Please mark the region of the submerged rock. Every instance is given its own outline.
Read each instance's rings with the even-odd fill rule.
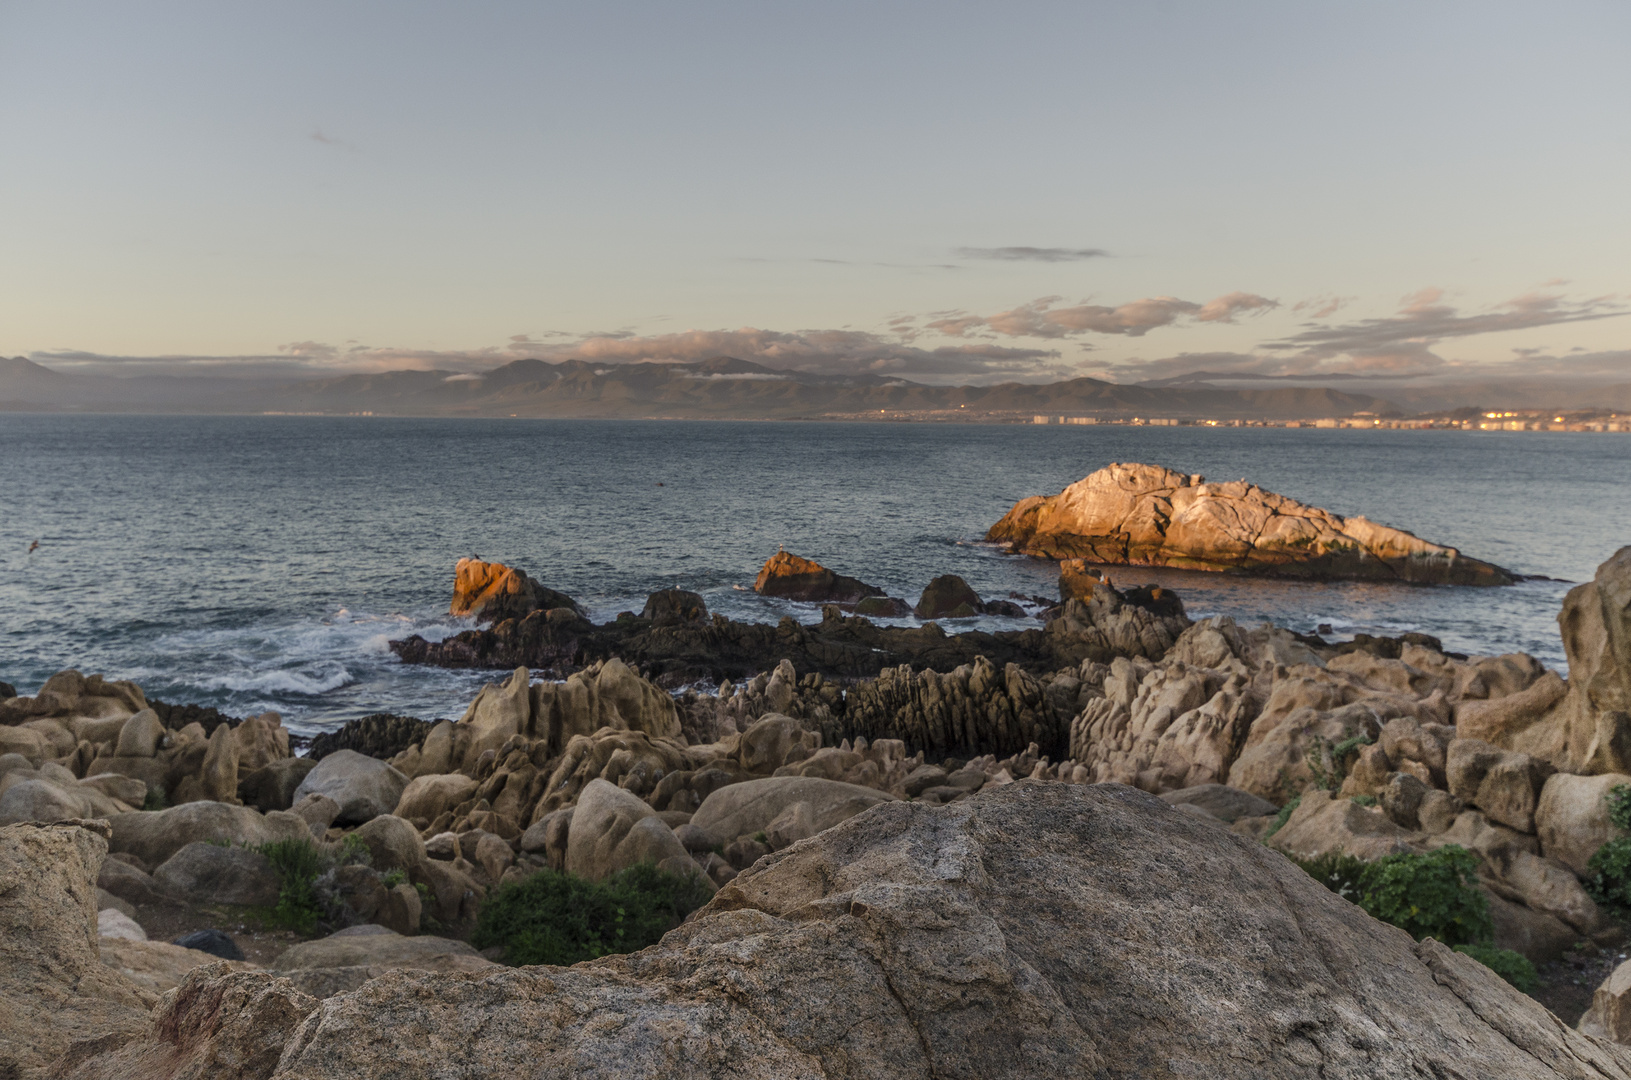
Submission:
[[[1191,569],[1321,579],[1362,579],[1432,584],[1505,585],[1515,580],[1506,569],[1463,556],[1457,549],[1424,541],[1407,532],[1357,517],[1346,518],[1267,491],[1243,480],[1219,484],[1154,465],[1113,463],[1052,496],[1021,499],[988,533],[987,541],[1008,543],[1011,551],[1057,559],[1077,558],[1100,564],[1168,566]]]

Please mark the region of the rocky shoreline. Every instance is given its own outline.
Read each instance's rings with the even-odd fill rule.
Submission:
[[[1380,924],[1287,861],[1467,850],[1499,945],[1541,963],[1627,943],[1621,912],[1594,890],[1598,851],[1621,835],[1611,794],[1631,781],[1631,547],[1570,593],[1559,619],[1570,679],[1523,655],[1463,657],[1422,636],[1334,643],[1216,617],[1194,623],[1170,593],[1116,589],[1086,565],[1068,564],[1041,626],[988,634],[880,627],[839,607],[877,598],[845,581],[820,626],[753,627],[708,615],[695,593],[655,593],[643,612],[595,627],[565,598],[507,566],[460,566],[456,601],[496,621],[446,642],[403,645],[456,663],[532,658],[480,692],[457,722],[382,715],[348,725],[296,756],[276,713],[239,720],[148,702],[137,685],[62,671],[31,696],[0,701],[0,862],[14,887],[0,893],[8,944],[7,997],[31,1003],[0,1022],[0,1066],[18,1075],[93,1076],[210,1074],[252,1076],[385,1076],[406,1017],[432,1025],[439,1050],[399,1048],[427,1076],[439,1052],[471,1076],[505,1075],[502,1039],[461,1035],[480,1016],[556,1065],[592,1052],[603,1071],[712,1076],[848,1069],[870,1075],[951,1066],[983,1075],[1138,1072],[1132,1062],[1156,1052],[1204,1073],[1252,1059],[1261,1075],[1296,1075],[1320,1061],[1382,1076],[1445,1072],[1477,1045],[1489,1075],[1593,1075],[1631,1076],[1618,1012],[1631,1016],[1631,969],[1608,977],[1578,1035],[1475,962]],[[487,899],[547,869],[598,882],[645,864],[690,881],[714,899],[654,948],[574,967],[509,969],[465,942]],[[253,929],[283,897],[278,859],[292,849],[313,851],[311,925],[295,936]],[[1289,1029],[1278,1022],[1306,968],[1332,998]],[[217,954],[143,938],[228,926]],[[668,688],[717,671],[729,680],[714,694]],[[616,1015],[627,1030],[610,1038],[594,1018]],[[810,1023],[795,1031],[779,1018],[796,1008]],[[758,985],[747,997],[706,987]],[[1120,1009],[1132,994],[1156,1013]]]

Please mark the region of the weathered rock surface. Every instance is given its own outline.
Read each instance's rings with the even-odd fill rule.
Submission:
[[[175,895],[195,902],[255,906],[270,906],[277,903],[280,879],[265,856],[246,847],[230,846],[207,842],[194,842],[186,845],[155,869],[153,879],[157,886]]]
[[[34,697],[14,697],[0,702],[0,726],[20,725],[34,719],[56,718],[126,719],[149,707],[140,687],[133,682],[105,680],[101,675],[85,676],[75,670],[66,670],[51,676]]]
[[[1579,1021],[1578,1028],[1584,1034],[1623,1045],[1631,1045],[1631,960],[1618,965],[1595,991],[1591,1006]]]
[[[886,595],[882,589],[836,573],[812,561],[785,551],[778,551],[762,567],[754,583],[754,590],[760,594],[798,601],[853,605],[865,597]]]
[[[1540,846],[1544,855],[1565,865],[1582,877],[1586,876],[1589,861],[1602,845],[1622,834],[1609,818],[1606,797],[1613,788],[1622,785],[1631,786],[1631,776],[1619,773],[1586,776],[1558,773],[1546,779],[1534,816]]]
[[[1052,496],[1021,499],[988,533],[987,541],[1007,543],[1013,551],[1055,559],[1078,558],[1101,564],[1174,566],[1189,569],[1311,578],[1343,578],[1442,584],[1502,585],[1515,580],[1508,571],[1361,517],[1346,518],[1266,491],[1245,481],[1207,484],[1202,476],[1186,475],[1158,466],[1115,462]]]
[[[310,839],[310,830],[301,818],[289,812],[275,812],[263,815],[253,809],[212,802],[194,802],[161,811],[142,811],[120,814],[110,819],[111,835],[108,849],[135,855],[149,866],[158,867],[186,845],[199,841],[225,842],[236,845],[254,846],[279,840]]]
[[[100,939],[101,962],[142,989],[158,995],[177,987],[190,971],[202,967],[224,963],[220,958],[196,949],[159,941],[115,939],[104,935]],[[258,966],[240,960],[226,963],[227,970],[259,970]]]
[[[342,825],[355,825],[392,812],[399,802],[409,778],[386,762],[349,750],[339,750],[325,757],[304,778],[294,792],[295,802],[314,793],[333,798],[341,806],[336,822]]]
[[[580,615],[578,605],[570,598],[541,586],[523,571],[500,563],[491,563],[473,559],[460,559],[455,568],[455,587],[449,614],[457,616],[470,616],[485,621],[523,618],[534,611],[565,607]]]
[[[312,1010],[284,1046],[277,1075],[312,1080],[454,1074],[470,1079],[516,1075],[519,1061],[537,1076],[816,1077],[1254,1076],[1617,1078],[1631,1076],[1631,1053],[1574,1032],[1476,962],[1376,922],[1274,853],[1129,788],[1020,783],[942,809],[892,802],[765,860],[724,888],[700,914],[649,950],[563,969],[502,970],[485,976],[390,973]]]
[[[107,849],[100,822],[87,827],[66,823],[48,826],[21,824],[0,828],[0,1003],[0,1077],[33,1077],[76,1040],[109,1035],[133,1035],[145,1029],[152,996],[101,963],[98,952],[96,890],[94,882]]]
[[[967,618],[983,613],[985,609],[981,599],[962,577],[947,574],[937,577],[926,586],[914,610],[915,614],[922,619],[957,618]]]
[[[825,829],[895,797],[871,788],[813,777],[773,777],[730,785],[711,793],[692,817],[690,824],[724,838],[733,838],[767,830],[781,816],[799,804],[807,807],[809,823],[815,832]]]
[[[570,827],[565,863],[566,871],[589,880],[600,880],[611,874],[641,862],[661,865],[667,859],[680,859],[679,865],[690,862],[688,853],[672,831],[646,802],[622,788],[598,778],[589,782],[580,794]]]
[[[389,971],[454,972],[484,973],[498,970],[499,966],[479,955],[473,947],[459,940],[430,936],[406,937],[379,925],[363,925],[340,931],[333,935],[293,946],[272,961],[271,969],[314,997],[324,998],[353,989]]]

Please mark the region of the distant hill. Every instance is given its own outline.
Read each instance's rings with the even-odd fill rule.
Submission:
[[[582,361],[517,360],[480,373],[419,369],[308,378],[241,378],[222,376],[122,376],[61,372],[20,357],[0,360],[0,408],[113,412],[242,413],[285,412],[411,416],[752,419],[904,417],[911,419],[1029,419],[1031,415],[1282,420],[1371,413],[1390,416],[1461,405],[1509,405],[1511,396],[1557,396],[1558,389],[1477,384],[1463,388],[1390,386],[1397,394],[1364,393],[1364,379],[1337,387],[1296,385],[1273,379],[1244,380],[1206,372],[1158,383],[1122,384],[1087,377],[1040,385],[1012,382],[986,386],[932,386],[883,375],[835,376],[780,370],[728,356],[688,363],[599,364]],[[1631,383],[1582,394],[1598,407],[1631,408]],[[1547,399],[1537,407],[1564,407],[1565,401]]]

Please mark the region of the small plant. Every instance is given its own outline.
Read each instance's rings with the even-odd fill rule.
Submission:
[[[1357,903],[1362,890],[1362,880],[1367,864],[1357,857],[1339,851],[1329,853],[1310,860],[1292,859],[1297,865],[1329,889],[1345,899]]]
[[[1404,929],[1418,940],[1430,936],[1449,946],[1490,942],[1493,935],[1487,899],[1475,884],[1479,858],[1459,845],[1448,845],[1426,854],[1411,852],[1391,855],[1364,866],[1358,904],[1375,917]]]
[[[406,874],[402,869],[398,868],[390,871],[383,876],[382,883],[386,889],[391,889],[400,884],[406,882]]]
[[[142,808],[145,811],[160,811],[169,808],[166,792],[160,785],[150,785],[147,789]]]
[[[1378,804],[1378,800],[1375,795],[1367,794],[1352,796],[1350,801],[1357,805],[1364,807],[1374,807]]]
[[[1605,797],[1608,807],[1610,820],[1618,829],[1631,830],[1631,786],[1621,784],[1612,788]]]
[[[503,945],[505,963],[513,965],[545,964],[566,965],[601,956],[634,951],[654,943],[710,898],[709,888],[696,876],[680,876],[661,871],[651,864],[639,864],[595,883],[561,871],[543,870],[527,878],[499,886],[483,904],[471,942],[479,949]]]
[[[1601,905],[1613,916],[1623,920],[1631,918],[1631,836],[1623,836],[1611,840],[1601,846],[1588,862],[1587,891],[1594,901]]]
[[[1262,838],[1265,842],[1280,830],[1286,823],[1300,804],[1301,795],[1297,795],[1282,806],[1265,832]]]
[[[1374,741],[1370,735],[1363,733],[1332,744],[1320,734],[1313,736],[1309,753],[1304,757],[1318,789],[1335,791],[1340,787],[1346,777],[1350,763],[1347,759],[1361,747]]]
[[[752,834],[752,839],[758,843],[768,845],[768,840],[767,833],[761,830]]]
[[[1465,944],[1455,946],[1455,951],[1467,955],[1486,966],[1515,988],[1524,993],[1530,993],[1538,984],[1538,975],[1532,963],[1521,954],[1511,950],[1501,949],[1488,944]]]

